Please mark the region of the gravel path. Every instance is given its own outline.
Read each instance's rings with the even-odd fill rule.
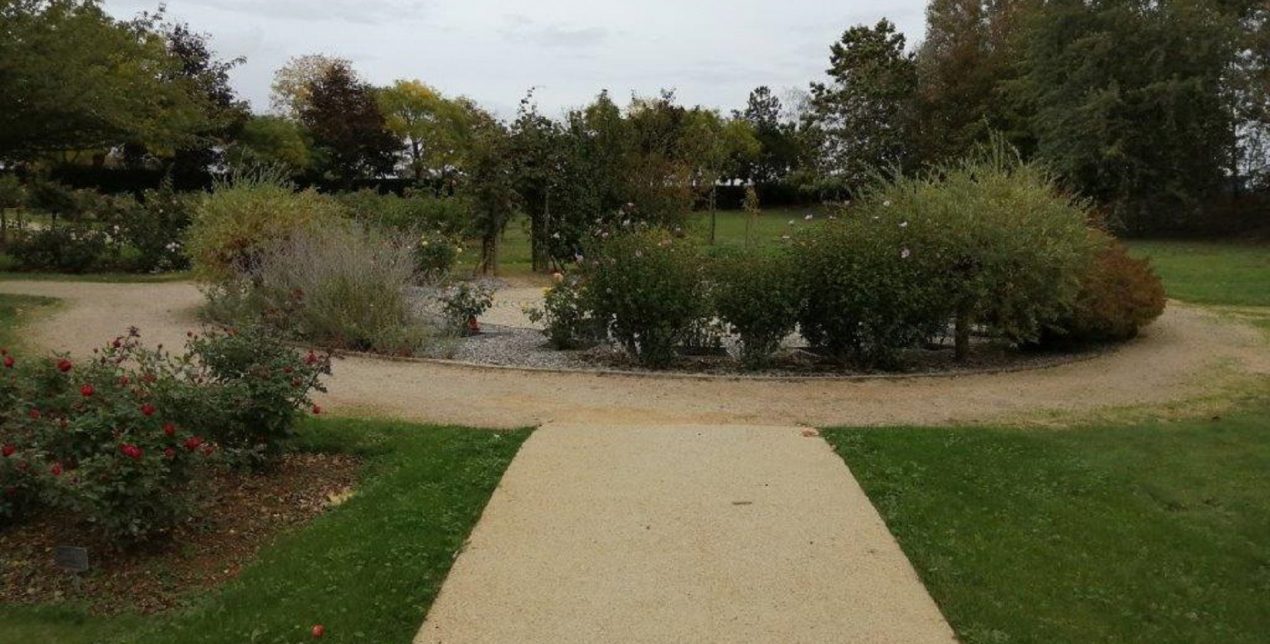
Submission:
[[[323,404],[336,413],[392,416],[476,426],[515,427],[554,421],[596,421],[610,424],[685,423],[796,424],[827,425],[930,424],[992,420],[1057,411],[1079,411],[1131,405],[1157,404],[1206,394],[1236,378],[1270,384],[1270,349],[1258,330],[1218,316],[1203,309],[1172,303],[1164,316],[1134,341],[1111,353],[1073,364],[1017,373],[850,381],[768,381],[574,373],[528,373],[523,371],[353,357],[338,360]],[[85,353],[136,324],[148,341],[178,346],[195,323],[193,311],[202,297],[189,283],[108,284],[74,282],[0,281],[0,291],[61,297],[67,304],[31,331],[34,341],[48,347]]]

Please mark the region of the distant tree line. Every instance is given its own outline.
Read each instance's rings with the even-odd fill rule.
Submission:
[[[25,174],[52,173],[84,183],[107,171],[131,172],[133,177],[170,177],[174,185],[196,189],[235,165],[285,166],[299,184],[347,191],[377,180],[395,191],[405,184],[441,197],[462,193],[471,199],[473,219],[492,242],[517,212],[530,218],[535,261],[541,267],[577,252],[582,238],[610,217],[635,218],[675,227],[690,210],[738,205],[748,184],[762,202],[845,200],[879,174],[911,174],[961,156],[998,133],[1027,157],[1051,165],[1070,190],[1095,200],[1113,226],[1135,233],[1204,229],[1223,205],[1265,192],[1270,184],[1270,7],[1262,0],[931,0],[925,41],[912,46],[889,20],[850,27],[830,48],[826,78],[779,96],[765,85],[752,90],[743,108],[730,112],[679,104],[669,91],[619,104],[606,92],[557,119],[541,114],[529,92],[515,117],[501,120],[467,97],[449,96],[417,79],[376,87],[360,76],[349,61],[319,54],[296,57],[276,72],[270,114],[254,114],[229,86],[228,73],[243,60],[217,58],[204,35],[157,12],[115,20],[94,0],[0,0],[0,164]],[[1263,225],[1269,214],[1253,212],[1244,218]]]

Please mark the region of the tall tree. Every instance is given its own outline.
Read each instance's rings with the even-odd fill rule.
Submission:
[[[874,26],[857,25],[849,29],[832,46],[828,72],[830,83],[812,83],[812,126],[816,134],[817,160],[821,177],[835,191],[849,191],[866,182],[874,172],[908,168],[913,158],[914,99],[917,79],[914,57],[905,51],[905,38],[890,21],[883,19]]]
[[[178,23],[165,26],[165,36],[169,53],[179,61],[178,73],[166,80],[182,79],[188,82],[206,107],[207,127],[199,132],[195,144],[175,149],[171,167],[172,178],[176,187],[197,186],[205,180],[211,167],[222,160],[222,152],[226,146],[239,132],[250,116],[250,111],[246,102],[239,99],[229,83],[229,71],[246,61],[242,57],[226,60],[218,59],[208,43],[208,36],[194,31],[187,24]]]
[[[929,164],[963,157],[977,144],[987,142],[992,131],[1005,132],[1014,143],[1024,149],[1030,149],[1026,127],[1002,95],[1002,84],[1015,76],[1020,41],[1018,27],[1028,7],[1036,4],[1036,0],[933,0],[928,4],[926,38],[917,52],[919,135],[920,157]]]
[[[529,218],[532,262],[534,270],[546,270],[551,263],[550,240],[555,228],[553,218],[553,202],[563,179],[562,131],[559,125],[539,113],[531,90],[521,101],[516,119],[511,126],[509,146],[516,168],[515,187],[521,198],[522,205]]]
[[[516,190],[516,166],[508,131],[500,124],[494,123],[480,129],[475,138],[470,153],[470,179],[463,188],[472,202],[472,227],[481,237],[481,257],[476,271],[483,274],[498,274],[501,241],[507,226],[517,213],[522,200]]]
[[[1031,127],[1037,139],[1037,153],[1051,164],[1080,192],[1107,205],[1114,223],[1133,232],[1181,227],[1198,223],[1202,203],[1222,188],[1232,149],[1233,113],[1225,83],[1237,47],[1238,31],[1232,20],[1212,3],[1199,0],[1148,2],[1141,0],[1051,0],[1038,9],[1029,24],[1021,78],[1011,86],[1017,97],[1032,106]]]
[[[392,86],[382,89],[379,94],[379,102],[386,119],[388,129],[403,141],[410,169],[416,179],[421,180],[427,176],[429,169],[429,151],[433,144],[443,144],[440,129],[446,106],[442,105],[445,100],[437,90],[418,80],[396,80]]]
[[[144,16],[132,21],[118,21],[107,15],[98,2],[91,0],[5,0],[0,3],[0,159],[29,160],[53,153],[110,148],[132,140],[151,146],[173,149],[193,143],[208,126],[206,98],[181,71],[182,62],[169,53],[156,15]]]
[[[303,110],[309,103],[312,87],[336,65],[351,69],[353,64],[347,59],[317,54],[308,54],[291,58],[275,72],[272,84],[270,101],[272,110],[280,115],[295,119],[299,119]]]
[[[357,178],[388,173],[393,170],[399,141],[386,128],[386,121],[378,106],[375,89],[357,78],[351,68],[343,64],[335,64],[310,87],[308,101],[300,110],[301,121],[312,135],[320,168],[327,177],[335,179],[347,187]]]
[[[782,101],[766,86],[759,86],[750,92],[745,110],[734,113],[734,118],[744,119],[750,126],[759,145],[759,152],[740,169],[740,177],[755,183],[772,182],[785,178],[799,164],[800,152],[795,122],[786,118]]]

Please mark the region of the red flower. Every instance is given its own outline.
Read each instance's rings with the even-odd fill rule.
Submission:
[[[319,415],[322,413],[322,409],[320,405],[314,405],[312,409],[312,413],[315,415]]]
[[[324,626],[321,624],[317,624],[312,627],[311,632],[313,638],[320,638],[324,636],[325,630]]]
[[[163,425],[163,431],[166,436],[170,437],[174,436],[176,432],[176,428],[174,424],[169,422]]]
[[[50,472],[54,477],[59,476],[63,473],[63,468],[61,463],[54,463],[50,468]]]
[[[287,374],[291,374],[294,371],[292,367],[288,366],[287,366],[283,368],[283,373]]]
[[[143,415],[147,417],[153,416],[157,410],[154,404],[146,403],[140,406],[140,410]]]
[[[313,351],[309,351],[305,359],[306,364],[310,365],[314,365],[318,362],[318,358]]]
[[[184,441],[184,447],[189,451],[193,451],[199,447],[203,442],[201,438],[197,436],[192,436]]]
[[[142,449],[135,445],[134,444],[120,444],[119,449],[122,454],[134,460],[140,459],[143,453]]]
[[[3,363],[6,368],[13,368],[15,363],[13,356],[7,354],[4,358]]]
[[[41,412],[37,409],[33,408],[28,412],[29,418],[38,420],[41,416]]]
[[[166,459],[171,460],[175,458],[176,452],[173,448],[169,447],[164,449],[164,455]]]
[[[83,384],[80,390],[81,395],[85,397],[91,397],[94,395],[95,391],[94,387],[90,384]]]
[[[63,358],[57,362],[57,366],[58,370],[64,373],[69,372],[73,367],[72,362],[68,359]]]
[[[16,450],[16,446],[10,443],[2,445],[4,446],[0,449],[0,455],[6,458],[11,456]]]
[[[115,348],[119,348],[122,346],[122,342],[120,338],[116,338],[112,343],[112,347]]]
[[[129,377],[125,375],[126,376],[120,376],[118,382],[121,387],[125,387],[129,385],[130,381]]]

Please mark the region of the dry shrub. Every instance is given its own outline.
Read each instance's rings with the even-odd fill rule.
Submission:
[[[1120,341],[1135,337],[1140,329],[1160,316],[1165,308],[1166,295],[1161,281],[1151,268],[1148,260],[1131,258],[1125,246],[1117,241],[1109,239],[1081,280],[1081,287],[1070,316],[1059,325],[1059,337],[1071,341]]]

